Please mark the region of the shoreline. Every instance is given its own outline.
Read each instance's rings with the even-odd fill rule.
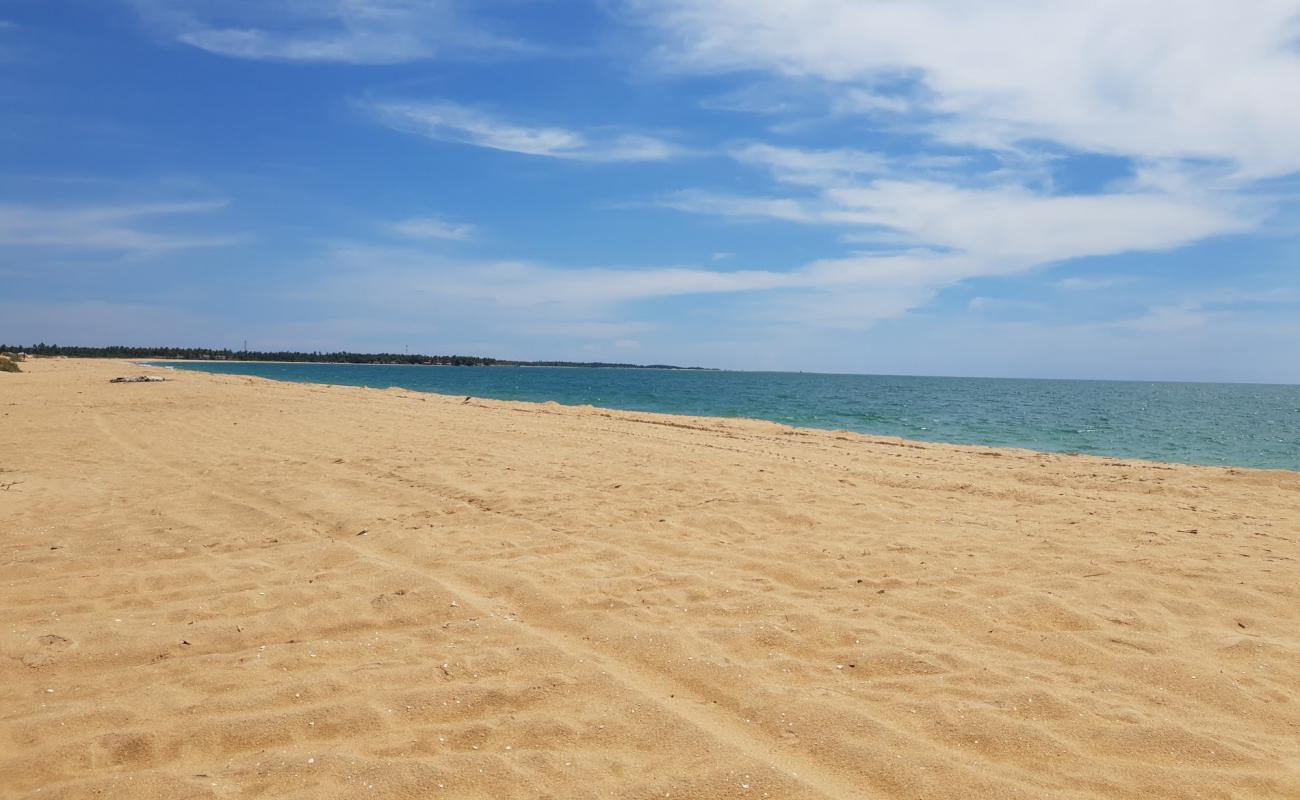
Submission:
[[[759,417],[739,416],[704,416],[672,411],[647,411],[582,403],[568,403],[555,400],[537,401],[475,396],[476,400],[543,405],[549,403],[572,408],[590,408],[619,413],[661,415],[665,417],[698,420],[740,420],[772,424],[800,431],[814,431],[861,437],[892,440],[908,444],[1016,451],[1040,455],[1101,459],[1103,461],[1128,461],[1147,464],[1230,470],[1245,470],[1283,473],[1300,475],[1300,468],[1264,467],[1235,464],[1214,464],[1184,461],[1170,461],[1122,455],[1061,450],[1041,450],[1025,447],[965,441],[919,439],[880,433],[809,425],[798,425]],[[285,383],[319,386],[340,386],[384,391],[394,389],[458,400],[464,397],[430,390],[405,387],[371,387],[354,384],[329,384],[235,373],[210,372],[202,369],[189,369],[183,371],[214,375],[231,375]],[[153,359],[146,361],[130,361],[145,368],[154,363],[165,363],[172,370],[171,363],[191,364],[198,363],[284,364],[288,365],[317,363],[326,364],[320,362],[204,362]],[[351,364],[340,362],[336,366],[427,366],[423,365],[367,364]],[[580,369],[573,367],[555,367],[559,369]],[[912,376],[885,376],[890,377],[916,377]]]
[[[1291,797],[1300,793],[1300,585],[1300,476],[1292,472],[1188,466],[877,438],[740,419],[691,417],[304,383],[177,370],[163,383],[108,384],[128,361],[36,361],[26,373],[0,377],[0,526],[7,551],[0,569],[0,661],[8,672],[0,690],[0,784],[17,796],[166,798],[376,796],[520,797],[935,798]]]
[[[423,367],[450,367],[471,369],[494,368],[547,369],[585,369],[678,372],[729,372],[718,368],[695,367],[644,366],[580,365],[510,363],[474,365],[375,362],[285,361],[226,359],[182,359],[150,358],[146,359],[101,359],[105,360],[123,360],[146,366],[152,363],[171,364],[261,364],[343,366]]]
[[[1197,381],[1129,378],[1086,378],[971,375],[941,375],[898,373],[827,372],[799,370],[747,370],[712,367],[656,367],[650,366],[614,367],[561,366],[522,364],[492,364],[487,366],[526,367],[564,369],[619,369],[718,373],[798,375],[950,380],[1024,381],[1031,382],[1080,383],[1157,384],[1203,386],[1242,386],[1288,388],[1300,387],[1300,384],[1251,381]],[[215,362],[198,359],[158,359],[116,359],[134,362],[148,361],[182,363],[238,363],[321,364],[371,366],[456,366],[432,364],[356,364],[349,362],[257,361],[230,359]],[[87,359],[92,360],[114,360],[110,359]]]

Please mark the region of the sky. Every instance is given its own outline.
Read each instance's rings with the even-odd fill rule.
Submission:
[[[1091,0],[1085,4],[1022,0],[478,0],[0,0],[0,341],[409,352],[832,372],[1300,383],[1300,0]]]

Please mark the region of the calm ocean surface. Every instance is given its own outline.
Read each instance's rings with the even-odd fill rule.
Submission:
[[[958,378],[619,369],[229,363],[169,364],[184,369],[246,375],[289,381],[405,389],[500,399],[586,404],[610,408],[706,416],[762,418],[792,425],[898,436],[929,441],[1019,447],[1043,451],[1108,455],[1172,462],[1300,470],[1300,386]]]

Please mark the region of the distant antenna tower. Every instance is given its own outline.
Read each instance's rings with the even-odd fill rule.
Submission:
[[[243,352],[248,352],[247,340],[245,338],[243,341]]]

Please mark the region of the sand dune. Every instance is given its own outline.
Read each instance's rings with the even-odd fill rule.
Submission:
[[[476,400],[178,372],[166,383],[109,385],[108,377],[142,371],[119,362],[43,360],[0,378],[0,796],[54,798],[529,798],[1300,798],[1300,474],[1190,467],[905,442],[744,422]]]

